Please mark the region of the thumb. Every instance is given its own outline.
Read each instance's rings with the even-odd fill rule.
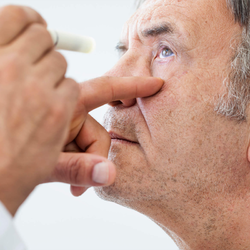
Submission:
[[[114,164],[103,157],[96,155],[84,153],[61,153],[61,154],[49,180],[49,182],[60,182],[67,183],[73,185],[77,188],[78,187],[83,190],[86,191],[88,187],[95,186],[106,186],[110,185],[114,182],[116,174],[116,169]]]

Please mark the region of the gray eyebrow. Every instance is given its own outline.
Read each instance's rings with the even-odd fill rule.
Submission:
[[[119,53],[123,53],[127,51],[128,50],[127,46],[123,43],[122,42],[118,42],[118,43],[115,48]]]
[[[155,37],[159,36],[163,34],[172,34],[177,33],[176,30],[171,23],[165,22],[163,23],[158,25],[151,28],[146,29],[141,32],[142,36],[145,38],[151,37]],[[120,54],[125,53],[128,49],[124,42],[118,42],[118,43],[115,48]]]
[[[164,34],[171,34],[176,33],[174,28],[172,24],[170,23],[164,23],[162,24],[161,24],[157,26],[151,27],[153,28],[146,29],[141,32],[142,36],[146,38],[149,37],[154,37]]]

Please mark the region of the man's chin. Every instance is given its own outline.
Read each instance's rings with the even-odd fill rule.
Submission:
[[[96,187],[94,188],[95,192],[99,198],[103,199],[104,200],[116,203],[123,206],[130,207],[131,199],[132,201],[131,197],[124,197],[124,194],[120,192],[120,191],[116,189],[115,184],[112,185],[107,187]]]
[[[121,204],[121,200],[120,202],[121,197],[119,197],[119,196],[112,188],[112,187],[114,184],[112,186],[106,187],[96,187],[94,188],[95,192],[99,198],[100,198],[107,201],[114,202],[120,204]]]

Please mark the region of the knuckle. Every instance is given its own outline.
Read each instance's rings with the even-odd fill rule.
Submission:
[[[73,154],[67,158],[62,164],[57,164],[55,170],[55,175],[61,180],[63,180],[73,185],[81,184],[82,180],[82,176],[85,176],[85,172],[84,163],[79,157],[75,157]]]
[[[46,40],[48,44],[49,44],[51,48],[54,47],[54,44],[51,36],[46,27],[42,26],[43,28],[43,33],[44,31],[42,38],[43,36],[44,40]]]
[[[65,120],[66,118],[66,113],[65,109],[66,110],[65,106],[62,102],[56,101],[58,102],[54,102],[51,108],[51,115],[53,118],[54,122],[61,122]]]
[[[77,99],[80,93],[80,88],[78,83],[74,80],[70,78],[66,78],[65,80],[67,81],[67,85],[69,92],[73,99]]]
[[[82,151],[78,145],[74,142],[73,142],[69,143],[69,144],[65,146],[64,151],[65,152],[82,152]]]
[[[38,23],[34,23],[30,25],[28,29],[29,32],[35,36],[39,36],[38,35],[42,38],[43,36],[47,37],[49,35],[45,27],[42,25]]]
[[[70,182],[76,184],[74,185],[81,184],[81,181],[85,175],[85,168],[83,168],[81,167],[82,163],[79,159],[72,161],[70,165],[69,172],[69,176]],[[81,171],[81,175],[80,173]]]
[[[111,97],[112,100],[116,100],[116,93],[113,83],[114,83],[113,81],[114,77],[110,76],[103,76],[98,79],[101,81],[102,85],[108,85],[110,89],[110,93]]]
[[[27,13],[22,6],[12,5],[6,5],[1,8],[1,16],[7,16],[9,20],[10,19],[20,21],[26,20],[28,17]]]
[[[47,46],[45,47],[51,48],[53,47],[53,43],[50,35],[48,31],[44,25],[38,23],[34,23],[30,25],[27,31],[29,35],[29,42],[27,39],[27,43],[28,43],[33,40],[36,41],[34,40],[38,41],[38,38],[40,43],[40,44],[44,44]]]
[[[56,66],[61,68],[65,70],[63,71],[66,71],[68,65],[66,60],[64,56],[60,53],[56,51],[53,50],[52,53],[53,58],[54,62],[56,65]]]

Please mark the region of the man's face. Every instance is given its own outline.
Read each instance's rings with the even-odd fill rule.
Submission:
[[[107,114],[105,122],[106,129],[111,133],[112,141],[109,157],[117,166],[117,178],[115,184],[110,187],[97,189],[98,193],[105,198],[142,211],[151,207],[161,207],[175,213],[216,196],[220,193],[229,193],[233,191],[245,174],[245,167],[240,170],[235,168],[247,162],[246,157],[247,139],[245,127],[216,114],[214,110],[217,97],[225,92],[223,82],[230,70],[230,62],[234,53],[232,49],[234,39],[241,34],[241,27],[234,22],[233,16],[227,7],[226,0],[148,0],[130,19],[123,30],[121,42],[119,47],[123,55],[113,69],[109,71],[106,75],[125,76],[152,76],[162,78],[165,82],[161,91],[152,97],[144,98],[137,98],[136,102],[128,101],[114,103]],[[127,139],[121,141],[119,137]]]

